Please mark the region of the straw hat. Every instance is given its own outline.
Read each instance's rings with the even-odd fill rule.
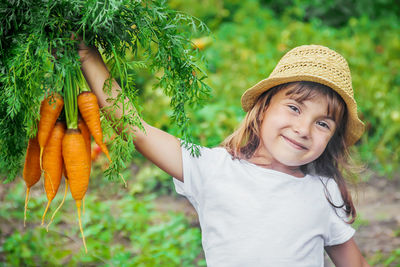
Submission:
[[[241,101],[244,111],[249,111],[254,105],[261,94],[275,86],[285,83],[299,81],[307,81],[316,82],[328,86],[338,93],[343,99],[347,106],[348,112],[348,121],[346,126],[345,135],[346,144],[349,146],[353,145],[361,136],[364,131],[364,125],[357,115],[357,106],[353,92],[350,70],[346,61],[340,54],[326,47],[318,45],[304,45],[295,48],[286,53],[279,62],[268,78],[261,81],[246,91],[242,96]]]

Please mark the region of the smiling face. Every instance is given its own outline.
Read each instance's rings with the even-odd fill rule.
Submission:
[[[291,92],[291,87],[278,91],[272,98],[263,115],[260,131],[260,143],[254,155],[250,161],[256,164],[265,166],[272,169],[300,177],[304,175],[300,170],[300,166],[307,164],[317,159],[324,151],[329,141],[335,132],[336,128],[335,120],[329,113],[329,105],[327,97],[321,93],[317,93],[311,96],[305,97],[299,97]]]

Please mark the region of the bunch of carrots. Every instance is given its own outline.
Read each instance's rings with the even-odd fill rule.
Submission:
[[[47,211],[58,190],[63,174],[65,178],[65,191],[63,200],[55,211],[47,228],[53,220],[54,216],[63,204],[69,187],[72,196],[76,203],[78,213],[79,225],[85,249],[87,251],[81,220],[81,212],[82,202],[88,187],[91,168],[91,135],[110,161],[109,151],[103,141],[103,134],[101,129],[99,108],[96,95],[89,91],[83,91],[78,95],[78,89],[72,81],[72,77],[83,77],[79,70],[80,76],[66,75],[64,85],[64,99],[59,93],[52,93],[46,96],[40,106],[40,118],[36,137],[29,140],[26,155],[23,175],[27,188],[25,202],[24,221],[25,225],[30,188],[34,185],[44,176],[44,186],[48,201],[42,219],[43,226]],[[64,107],[66,121],[60,120],[60,114]]]

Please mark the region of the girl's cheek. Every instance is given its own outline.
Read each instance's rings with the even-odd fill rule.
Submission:
[[[325,137],[325,138],[321,140],[321,144],[319,145],[323,148],[320,150],[325,151],[326,148],[331,138],[331,136],[329,136]]]

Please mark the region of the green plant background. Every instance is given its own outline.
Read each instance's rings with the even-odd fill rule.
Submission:
[[[399,179],[400,133],[400,32],[399,7],[394,0],[374,1],[370,0],[354,1],[298,1],[294,0],[268,1],[171,0],[167,2],[172,8],[181,10],[197,17],[212,29],[211,42],[202,53],[207,62],[203,67],[209,76],[206,81],[213,89],[210,98],[204,107],[189,110],[193,135],[197,143],[206,146],[216,146],[236,128],[245,115],[240,106],[240,95],[249,87],[268,76],[281,56],[291,48],[304,44],[321,44],[337,50],[348,60],[353,76],[353,85],[361,116],[367,126],[367,131],[355,148],[354,155],[374,173],[388,179]],[[128,189],[117,183],[111,183],[102,178],[106,161],[102,155],[93,167],[90,185],[85,202],[86,210],[82,220],[89,252],[85,254],[82,247],[74,202],[69,195],[48,232],[39,225],[46,202],[42,184],[34,188],[30,198],[27,228],[23,228],[24,184],[20,176],[11,184],[0,186],[0,207],[0,266],[54,266],[63,264],[69,266],[205,266],[202,252],[200,231],[197,224],[181,212],[170,210],[160,210],[157,204],[163,196],[179,199],[174,190],[170,177],[144,159],[141,155],[134,153],[132,163],[124,172],[124,176],[128,178]],[[170,99],[162,93],[162,88],[152,88],[160,74],[142,70],[135,74],[143,107],[143,117],[149,123],[173,134],[179,132],[170,123],[171,109],[169,105]],[[400,263],[400,252],[398,248],[390,255],[369,260],[371,265],[396,266]],[[61,187],[50,213],[61,200],[63,189]],[[362,180],[368,180],[369,176],[363,175]],[[364,223],[359,220],[356,225]]]

